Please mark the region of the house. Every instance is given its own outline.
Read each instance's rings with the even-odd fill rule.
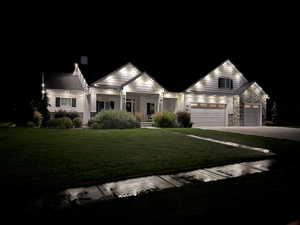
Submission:
[[[70,73],[45,73],[45,81],[42,85],[49,99],[50,106],[48,108],[51,114],[59,110],[76,111],[80,113],[85,124],[95,114],[104,109],[112,109],[125,110],[134,114],[139,113],[145,122],[156,112],[167,112],[187,111],[191,113],[191,118],[194,127],[203,126],[261,126],[266,117],[266,101],[269,97],[260,86],[255,82],[248,81],[229,60],[228,60],[197,81],[183,92],[170,92],[159,84],[151,75],[138,69],[133,64],[129,63],[90,84],[87,83],[77,64],[75,64],[74,72]]]

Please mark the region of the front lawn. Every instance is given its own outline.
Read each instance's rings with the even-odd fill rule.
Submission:
[[[291,154],[295,155],[295,154],[299,155],[300,153],[299,148],[300,142],[290,140],[273,138],[267,137],[240,134],[236,133],[219,131],[199,129],[197,128],[169,128],[168,131],[172,131],[184,134],[190,134],[203,137],[212,138],[217,140],[226,141],[257,147],[265,148],[271,150],[272,152],[281,154],[280,157],[287,157]]]
[[[203,141],[161,130],[140,129],[118,130],[100,130],[86,129],[74,130],[19,128],[12,128],[8,129],[2,128],[0,132],[0,148],[1,152],[0,165],[1,184],[11,190],[25,190],[37,195],[49,191],[57,191],[65,188],[104,182],[138,176],[167,173],[244,161],[254,160],[259,158],[266,157],[266,154],[248,150],[234,148],[215,143]]]

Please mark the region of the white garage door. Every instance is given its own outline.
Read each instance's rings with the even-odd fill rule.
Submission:
[[[193,127],[208,126],[225,126],[225,121],[226,121],[225,117],[226,113],[226,105],[224,104],[216,104],[196,103],[192,103],[191,106],[191,120],[193,123]]]
[[[244,125],[247,126],[259,126],[260,124],[260,109],[259,105],[245,104],[244,109]]]

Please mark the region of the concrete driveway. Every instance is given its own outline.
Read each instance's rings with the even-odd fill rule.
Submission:
[[[237,133],[243,134],[260,136],[278,138],[282,139],[286,139],[300,141],[300,128],[296,128],[278,127],[270,127],[263,126],[259,127],[197,127],[203,129],[222,131]]]

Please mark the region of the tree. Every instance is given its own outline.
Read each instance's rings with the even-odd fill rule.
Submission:
[[[49,101],[47,94],[48,93],[45,93],[42,99],[37,105],[38,110],[42,115],[43,119],[42,121],[42,125],[44,125],[50,118],[50,114],[47,107],[49,106],[48,100]]]
[[[273,105],[271,110],[272,116],[272,122],[275,124],[277,124],[278,120],[278,115],[277,106],[276,102],[273,102]]]

